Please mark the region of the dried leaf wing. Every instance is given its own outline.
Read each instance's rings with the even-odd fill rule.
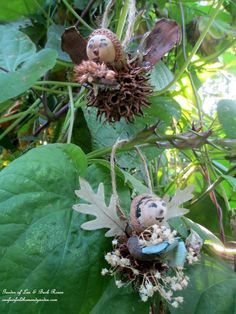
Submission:
[[[83,37],[77,30],[76,27],[72,26],[74,27],[67,28],[62,35],[61,47],[63,51],[64,51],[69,54],[70,57],[75,64],[79,64],[84,60],[88,60],[86,50],[87,42]]]
[[[172,199],[168,202],[167,207],[167,211],[166,220],[173,217],[182,216],[188,212],[190,210],[180,207],[180,205],[189,200],[192,199],[193,195],[192,192],[195,186],[191,185],[182,190],[178,189],[177,189],[175,194]]]
[[[148,62],[152,65],[154,65],[169,51],[177,44],[181,41],[181,31],[180,27],[177,22],[172,20],[163,18],[163,19],[157,21],[153,29],[150,33],[145,40],[144,45],[144,61]]]
[[[113,194],[111,197],[110,202],[108,207],[105,202],[104,192],[104,188],[103,183],[100,183],[98,188],[97,193],[94,192],[88,182],[82,178],[80,178],[80,190],[76,191],[76,195],[91,204],[78,204],[73,206],[73,209],[79,212],[85,214],[89,214],[97,217],[93,220],[89,221],[82,224],[81,227],[86,230],[93,230],[105,228],[111,229],[106,232],[105,237],[112,237],[116,236],[123,235],[126,226],[126,222],[120,219],[117,214],[116,209],[116,204]]]

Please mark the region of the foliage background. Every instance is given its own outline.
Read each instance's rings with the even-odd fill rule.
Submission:
[[[154,190],[160,196],[166,194],[173,195],[177,187],[183,188],[189,184],[195,184],[194,199],[188,206],[190,212],[187,219],[172,221],[173,225],[182,233],[190,226],[198,231],[203,238],[216,242],[235,240],[236,175],[236,100],[226,95],[230,86],[226,84],[222,93],[221,85],[235,79],[236,69],[235,48],[236,22],[236,1],[165,1],[136,1],[137,12],[134,28],[134,36],[142,35],[152,28],[158,18],[165,17],[177,20],[183,31],[183,39],[180,46],[173,50],[156,65],[149,77],[156,91],[150,99],[151,107],[145,110],[143,117],[138,117],[132,125],[122,121],[111,126],[96,120],[96,111],[86,108],[86,90],[73,81],[73,66],[68,55],[61,51],[60,44],[61,34],[66,27],[76,24],[80,32],[87,38],[92,29],[98,28],[104,11],[107,5],[107,1],[61,0],[14,0],[0,2],[0,114],[0,169],[0,269],[1,313],[111,313],[149,313],[149,304],[142,302],[130,287],[118,290],[111,279],[100,276],[100,271],[105,266],[104,253],[111,248],[110,241],[104,238],[104,231],[89,232],[83,231],[78,227],[87,218],[71,210],[77,201],[74,192],[78,187],[78,175],[85,176],[95,190],[102,180],[105,186],[107,199],[111,193],[111,179],[108,159],[111,147],[118,138],[131,139],[121,149],[117,159],[117,171],[118,189],[122,205],[128,212],[132,195],[145,192],[145,177],[142,165],[133,148],[137,144],[146,156]],[[233,259],[228,257],[226,263],[206,246],[200,262],[186,270],[191,279],[191,285],[182,293],[186,300],[181,309],[165,308],[165,313],[191,313],[235,313],[236,278],[232,269]],[[65,292],[56,303],[4,302],[4,289],[18,291],[22,289],[55,289]],[[117,0],[109,16],[109,28],[115,32],[125,26],[127,14],[125,10],[128,1]],[[208,92],[216,101],[215,108],[207,112],[203,110],[203,101]],[[201,139],[197,133],[198,129],[203,133],[211,130],[210,137]],[[212,87],[209,92],[202,86],[208,79]],[[139,42],[134,40],[128,47],[133,51]],[[154,133],[152,128],[160,119],[161,123]],[[159,300],[155,299],[155,308],[158,313]]]

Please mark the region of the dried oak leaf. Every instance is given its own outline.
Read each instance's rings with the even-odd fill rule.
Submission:
[[[105,228],[111,229],[105,233],[105,237],[111,237],[123,235],[126,226],[126,222],[121,220],[117,215],[116,206],[115,200],[112,194],[108,208],[106,205],[104,195],[104,186],[101,182],[98,187],[97,194],[93,191],[89,183],[84,179],[80,177],[80,190],[75,191],[76,195],[91,204],[77,204],[73,206],[73,209],[81,213],[96,216],[96,219],[84,223],[80,226],[86,230],[93,230]]]
[[[192,199],[193,195],[192,192],[195,186],[191,185],[189,186],[188,186],[184,189],[183,190],[177,189],[175,194],[169,202],[166,198],[165,196],[164,198],[167,202],[167,206],[168,210],[167,211],[167,216],[164,218],[167,220],[170,218],[180,216],[182,216],[189,212],[189,210],[178,206],[191,199]]]

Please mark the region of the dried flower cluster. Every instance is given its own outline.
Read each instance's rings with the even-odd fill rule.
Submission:
[[[127,246],[128,239],[125,237],[121,237],[112,241],[113,247],[113,251],[106,254],[105,259],[110,266],[110,269],[103,268],[100,274],[104,275],[108,274],[116,278],[115,282],[118,288],[131,283],[140,296],[141,300],[145,302],[157,292],[169,303],[176,308],[184,301],[183,297],[177,296],[173,296],[175,292],[186,288],[189,282],[189,277],[184,274],[183,267],[171,267],[169,262],[165,255],[160,255],[152,261],[141,261],[136,259],[131,255]],[[177,231],[172,229],[167,225],[153,225],[142,232],[139,236],[139,244],[144,247],[152,246],[166,241],[170,244],[174,242],[177,237]],[[186,258],[186,262],[190,264],[197,261],[199,256],[199,252],[196,252],[189,244],[187,248],[188,252]]]
[[[123,117],[128,123],[134,120],[135,115],[141,116],[143,114],[142,107],[148,107],[148,102],[147,97],[151,95],[152,89],[148,82],[148,77],[142,68],[129,65],[118,71],[109,69],[105,64],[101,64],[90,61],[83,61],[81,65],[75,67],[76,79],[79,83],[83,84],[86,83],[90,85],[93,84],[93,88],[89,90],[88,97],[88,106],[92,106],[97,108],[97,117],[104,116],[107,122],[117,122]]]
[[[81,61],[83,62],[79,65],[75,67],[75,71],[76,79],[80,84],[88,83],[89,84],[98,82],[98,80],[101,81],[101,79],[104,79],[109,82],[109,81],[114,82],[115,80],[116,73],[113,71],[108,69],[108,68],[104,63],[100,64],[93,61]]]

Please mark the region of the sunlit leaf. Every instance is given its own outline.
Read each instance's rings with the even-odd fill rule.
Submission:
[[[225,99],[224,100],[220,100],[217,105],[217,110],[218,118],[224,131],[229,138],[236,138],[236,102],[235,100],[231,100]]]

